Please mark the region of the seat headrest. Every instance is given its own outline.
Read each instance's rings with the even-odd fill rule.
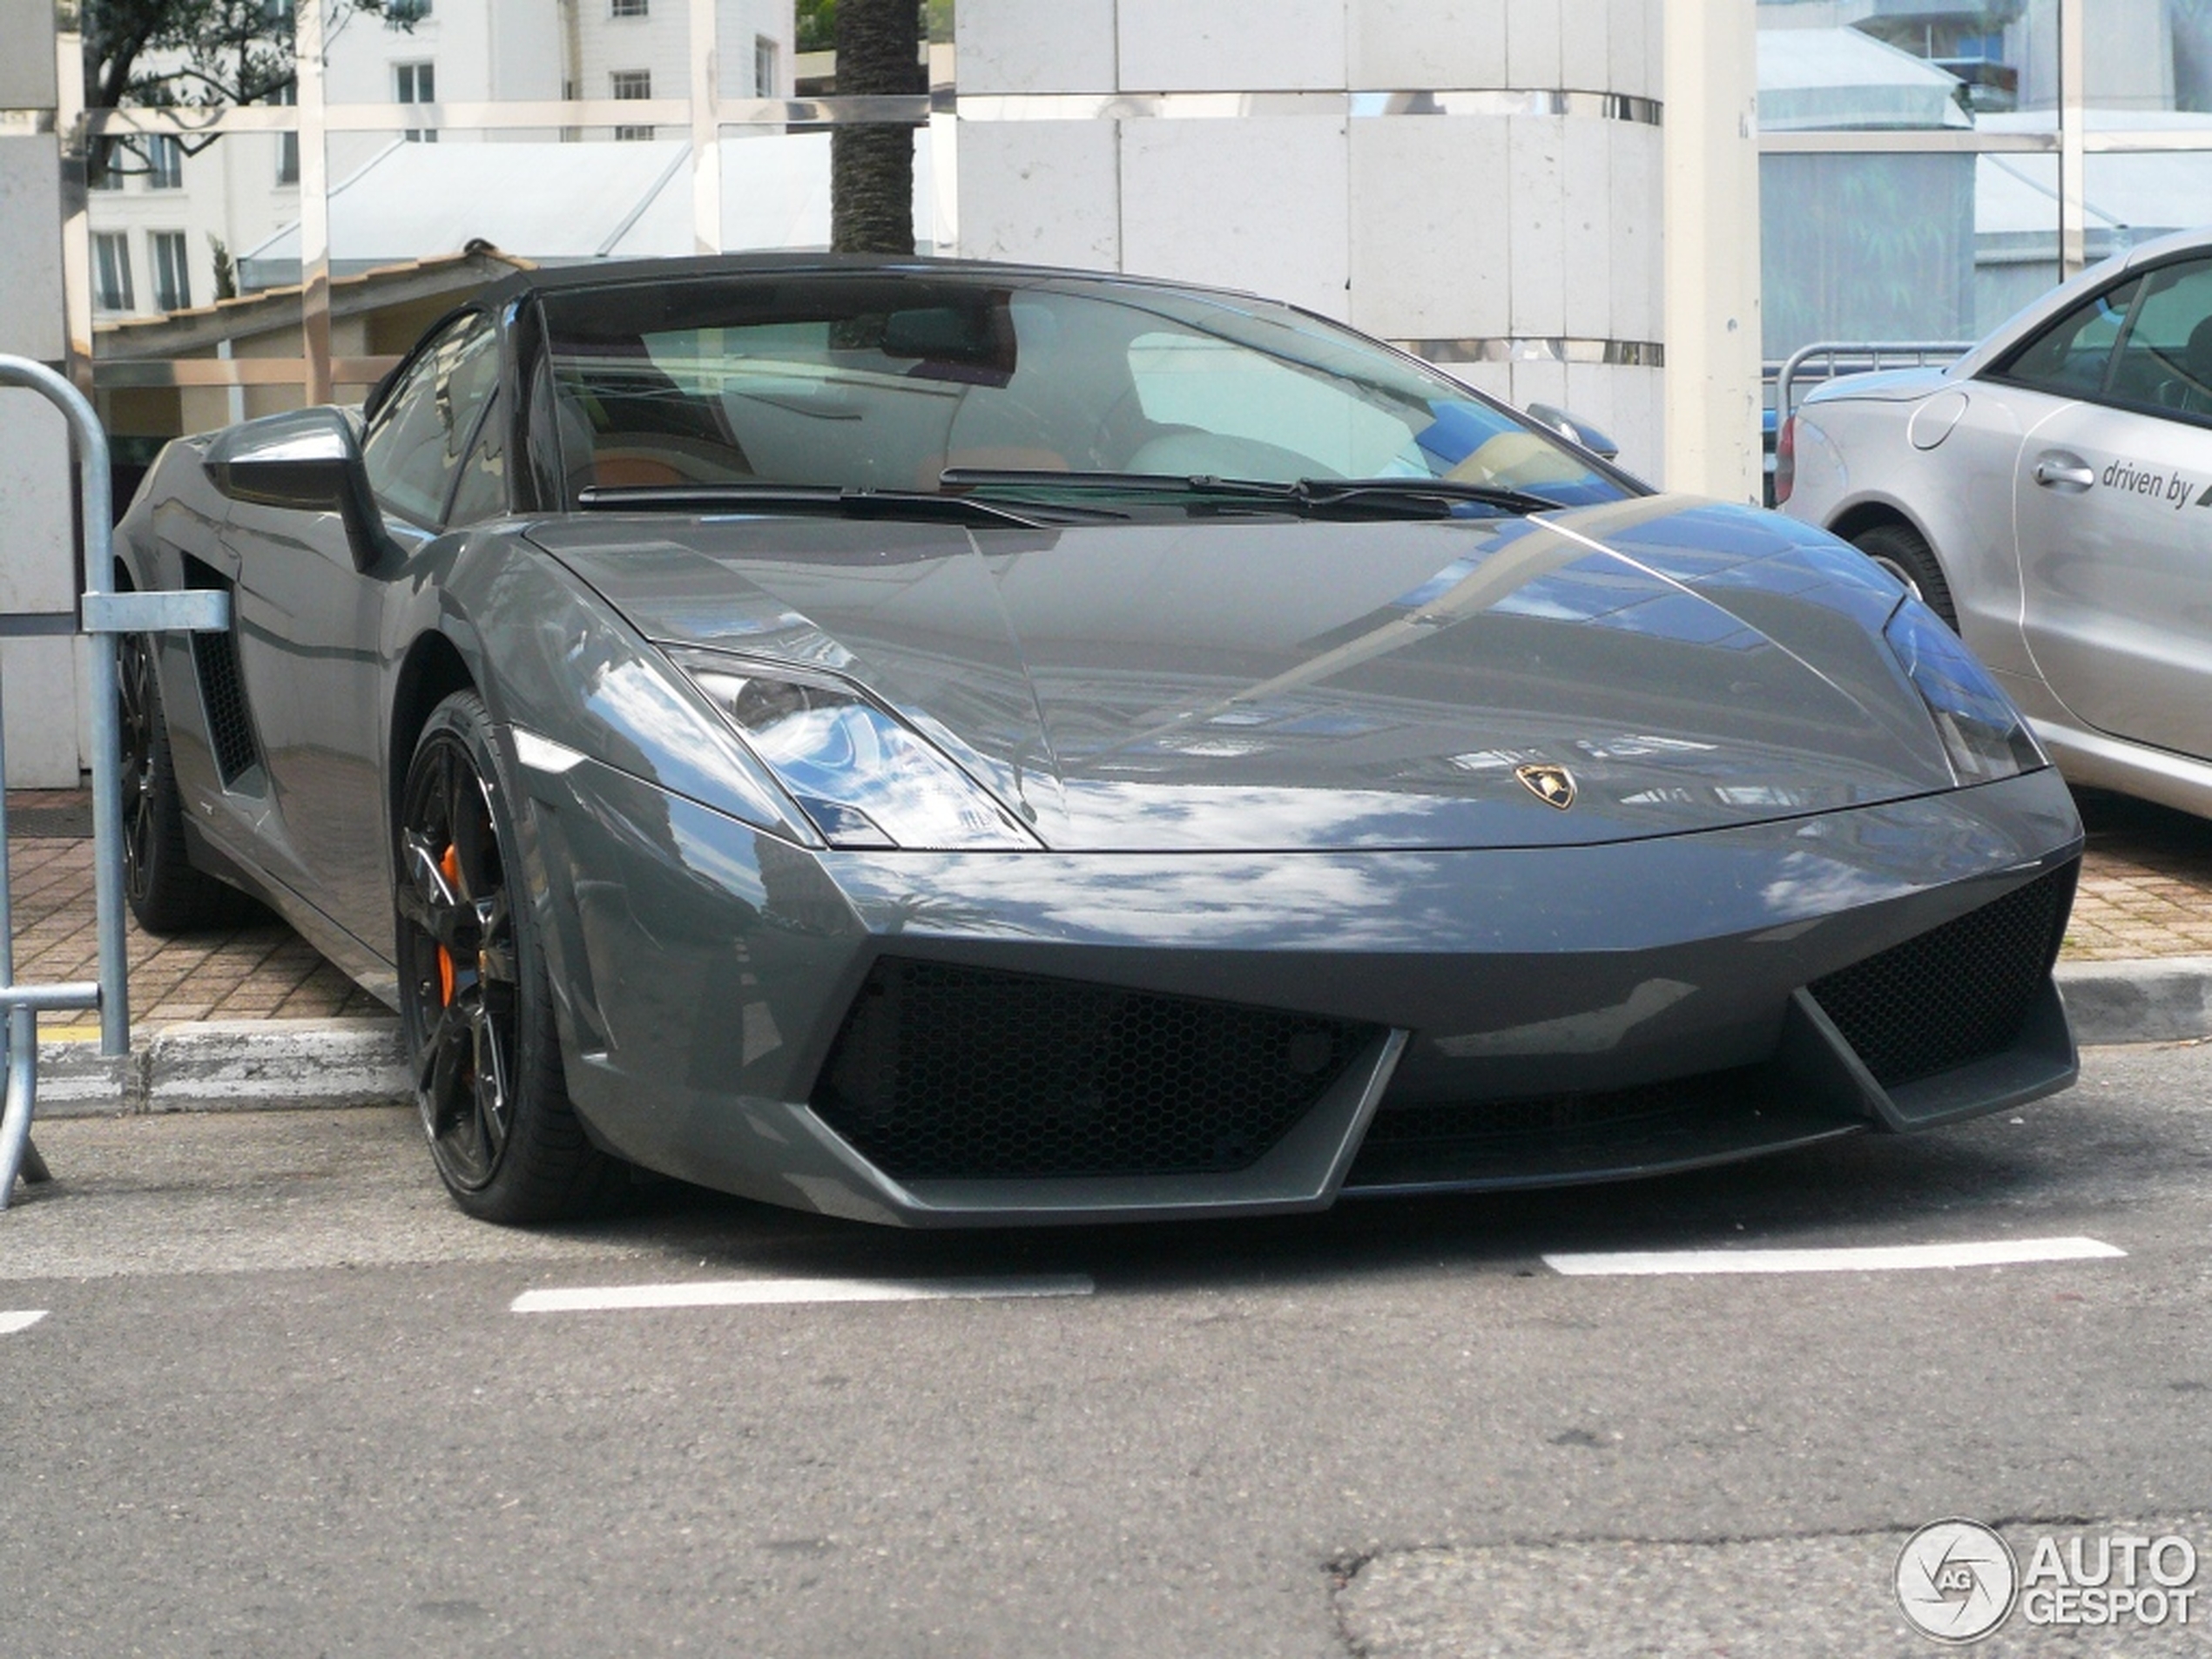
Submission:
[[[2212,315],[2198,321],[2189,334],[2183,353],[2183,364],[2188,374],[2202,384],[2212,387]]]

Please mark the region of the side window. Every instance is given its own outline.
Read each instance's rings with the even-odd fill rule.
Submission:
[[[450,526],[465,525],[504,513],[508,509],[504,448],[504,424],[498,400],[495,395],[461,473],[447,521]]]
[[[2114,400],[2158,411],[2212,418],[2212,260],[2197,260],[2163,267],[2147,275],[2144,290],[2119,348],[2110,388]]]
[[[367,428],[362,446],[372,489],[384,509],[423,526],[436,527],[477,418],[497,384],[496,338],[489,321],[474,317],[460,320],[417,358]]]
[[[2018,351],[1997,372],[1997,377],[2069,397],[2094,397],[2102,391],[2107,364],[2142,280],[2138,277],[2096,296],[2066,314]]]

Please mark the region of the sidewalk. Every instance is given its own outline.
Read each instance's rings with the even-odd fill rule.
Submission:
[[[149,1029],[176,1022],[249,1019],[306,1019],[383,1015],[389,1012],[273,916],[258,924],[226,932],[161,940],[129,925],[130,991],[133,1027]],[[30,983],[91,980],[98,975],[89,791],[10,791],[7,799],[17,981]],[[60,1028],[98,1027],[96,1015],[56,1010],[39,1015],[45,1036],[62,1037]]]
[[[138,1107],[159,1109],[215,1103],[263,1104],[324,1094],[351,1098],[401,1092],[392,1014],[274,919],[233,931],[161,940],[129,927],[134,1053],[130,1062],[48,1068],[84,1072],[80,1088],[51,1091],[112,1109],[117,1087]],[[2079,894],[2061,953],[2060,976],[2080,1041],[2110,1042],[2212,1035],[2212,822],[2120,797],[2090,794],[2081,802],[2089,838]],[[13,792],[8,797],[17,982],[89,980],[98,976],[89,798],[85,791]],[[63,1012],[41,1015],[42,1038],[83,1045],[98,1033],[91,1015]]]
[[[2062,953],[2062,961],[2089,962],[2212,954],[2212,821],[2119,796],[2086,791],[2080,800],[2088,836],[2083,874]]]

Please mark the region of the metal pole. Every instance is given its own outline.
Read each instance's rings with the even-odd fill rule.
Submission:
[[[17,384],[38,390],[61,408],[73,428],[79,464],[84,593],[89,600],[112,593],[111,470],[105,437],[91,405],[70,381],[41,364],[20,358],[0,359],[0,384]],[[92,803],[96,849],[120,848],[122,842],[116,637],[111,633],[96,632],[90,637],[90,731],[92,756]],[[94,862],[101,1025],[100,1053],[110,1057],[128,1055],[130,1043],[127,998],[125,991],[127,956],[121,859],[96,855]]]
[[[29,1126],[34,1091],[15,1087],[17,1068],[26,1054],[35,1055],[36,1030],[23,1031],[14,1008],[0,1010],[0,1070],[7,1074],[4,1097],[0,1099],[0,1210],[11,1201],[17,1178],[29,1150]],[[11,881],[9,870],[0,866],[0,984],[13,986]],[[7,858],[10,847],[6,837],[4,711],[0,709],[0,860]]]
[[[8,1035],[4,1108],[0,1109],[0,1211],[10,1205],[19,1171],[27,1174],[35,1183],[47,1174],[29,1139],[29,1130],[36,1089],[37,1069],[36,1013],[28,1008],[16,1007],[7,1010],[5,1022]]]

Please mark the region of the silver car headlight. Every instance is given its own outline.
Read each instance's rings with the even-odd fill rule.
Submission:
[[[701,652],[678,652],[672,658],[738,731],[830,845],[843,848],[961,849],[1035,847],[1040,844],[993,797],[936,747],[857,688],[833,676]]]
[[[1924,604],[1908,597],[1885,627],[1885,637],[1931,713],[1958,782],[1962,786],[1996,780],[2046,765],[2048,761],[2023,718],[1956,634]]]

